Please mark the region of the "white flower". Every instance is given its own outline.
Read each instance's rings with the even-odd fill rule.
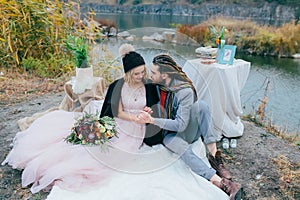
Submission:
[[[101,144],[101,141],[99,140],[95,140],[95,144],[97,145]]]
[[[106,124],[105,123],[105,128],[111,130],[113,129],[113,126]]]

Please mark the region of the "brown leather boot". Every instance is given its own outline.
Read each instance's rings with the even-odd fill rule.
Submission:
[[[231,174],[225,167],[221,156],[221,152],[219,149],[216,153],[215,157],[210,154],[208,155],[208,159],[212,167],[217,171],[217,175],[218,175],[223,178],[225,178],[231,180],[232,178]]]
[[[243,189],[239,183],[235,183],[227,179],[225,179],[223,178],[221,182],[213,182],[213,184],[214,184],[221,189],[230,196],[230,200],[242,200],[243,196]]]

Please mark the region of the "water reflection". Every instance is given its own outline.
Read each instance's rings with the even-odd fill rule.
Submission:
[[[96,17],[99,19],[107,19],[113,21],[117,24],[117,26],[120,31],[133,29],[139,27],[153,27],[166,28],[170,27],[170,24],[198,24],[205,20],[206,20],[205,16],[183,16],[167,15],[163,15],[131,14],[117,14],[111,13],[113,14],[103,13],[97,13]]]
[[[237,54],[236,57],[238,57],[242,59],[244,59],[252,63],[252,65],[259,66],[264,69],[277,69],[286,73],[290,74],[294,76],[299,76],[300,74],[300,59],[283,58],[271,57],[254,56],[243,54]]]
[[[133,29],[139,27],[150,27],[169,28],[171,24],[187,24],[194,25],[199,24],[204,21],[208,20],[212,16],[189,16],[169,15],[135,14],[110,13],[97,13],[96,18],[99,19],[107,19],[115,22],[120,31]],[[253,19],[257,24],[264,25],[269,25],[280,26],[285,23],[288,23],[288,21],[283,21],[282,19],[272,20],[265,20],[261,18]],[[240,18],[235,18],[238,19]]]

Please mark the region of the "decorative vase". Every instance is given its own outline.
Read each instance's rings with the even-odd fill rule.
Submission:
[[[83,93],[86,89],[92,89],[93,83],[93,67],[91,66],[87,68],[76,68],[76,75],[74,84],[72,86],[73,91],[75,94],[79,94]]]
[[[216,61],[219,62],[220,58],[221,52],[225,44],[225,40],[224,39],[220,39],[220,43],[218,44],[218,48],[216,56]]]
[[[219,45],[221,49],[223,48],[225,44],[225,40],[223,39],[220,40],[220,45]]]

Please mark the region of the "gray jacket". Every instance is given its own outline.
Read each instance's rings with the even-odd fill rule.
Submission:
[[[192,88],[185,88],[181,89],[177,90],[179,91],[175,91],[174,98],[172,104],[172,113],[174,113],[172,119],[160,118],[154,118],[154,124],[160,127],[161,128],[169,131],[178,133],[178,136],[182,137],[184,139],[188,142],[192,142],[194,137],[193,135],[197,133],[197,127],[192,127],[189,125],[191,120],[190,119],[191,117],[190,112],[193,105],[196,100],[195,97],[194,93]],[[177,81],[176,84],[180,83],[181,82]],[[188,125],[190,127],[187,129]]]

